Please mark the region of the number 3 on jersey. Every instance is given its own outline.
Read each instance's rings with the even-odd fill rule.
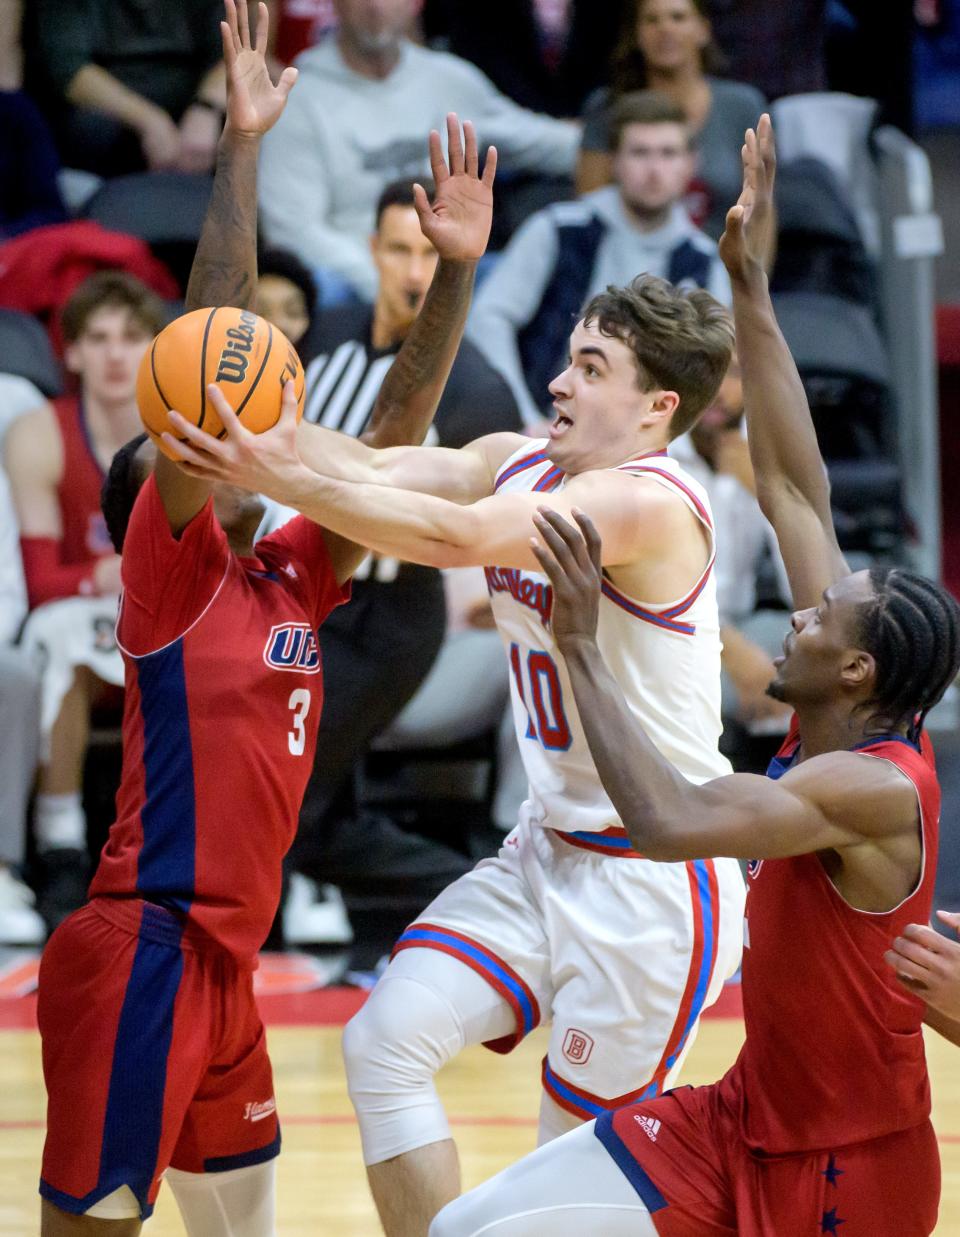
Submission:
[[[546,750],[568,750],[572,741],[572,734],[563,708],[562,689],[556,664],[545,650],[531,650],[526,655],[526,679],[529,684],[529,692],[526,687],[521,651],[517,643],[510,643],[510,663],[519,697],[526,710],[528,722],[526,737],[537,739]]]
[[[309,689],[298,688],[291,692],[288,702],[288,707],[293,711],[292,720],[293,729],[288,732],[288,747],[291,754],[298,757],[304,753],[306,740],[305,723],[311,704],[311,695]]]

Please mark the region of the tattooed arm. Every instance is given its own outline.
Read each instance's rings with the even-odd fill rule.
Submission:
[[[264,56],[268,38],[268,16],[266,6],[260,3],[255,47],[250,36],[247,0],[224,0],[225,21],[220,22],[227,81],[227,111],[225,129],[220,139],[212,194],[190,275],[186,296],[187,310],[221,305],[252,309],[256,295],[257,162],[260,137],[278,120],[296,78],[296,70],[286,68],[276,88],[271,83]],[[153,474],[172,531],[177,537],[203,507],[210,493],[210,483],[187,474],[159,452]]]
[[[294,69],[285,70],[276,87],[271,83],[265,58],[270,26],[266,6],[260,3],[255,46],[250,37],[246,1],[224,0],[226,19],[221,25],[227,80],[227,110],[224,130],[219,143],[212,194],[190,275],[186,296],[187,310],[217,305],[253,308],[256,296],[257,172],[260,139],[278,120],[297,75]]]

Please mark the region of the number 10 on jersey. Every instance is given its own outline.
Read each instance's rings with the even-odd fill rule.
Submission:
[[[572,743],[572,734],[564,710],[561,684],[557,667],[551,656],[545,650],[529,650],[524,657],[519,645],[511,642],[509,655],[511,668],[519,697],[527,713],[526,738],[538,740],[546,750],[566,751]]]

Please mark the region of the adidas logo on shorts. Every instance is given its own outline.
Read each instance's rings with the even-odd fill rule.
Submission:
[[[657,1136],[661,1126],[660,1120],[642,1115],[634,1115],[634,1119],[647,1135],[653,1142],[657,1142]]]

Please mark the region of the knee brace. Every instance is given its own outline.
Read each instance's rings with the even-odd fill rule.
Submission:
[[[501,1037],[512,1032],[515,1018],[503,998],[464,964],[435,950],[404,950],[395,958],[361,1010],[345,1027],[343,1049],[349,1091],[359,1122],[365,1164],[372,1165],[450,1136],[449,1126],[434,1085],[434,1074],[468,1044]]]

